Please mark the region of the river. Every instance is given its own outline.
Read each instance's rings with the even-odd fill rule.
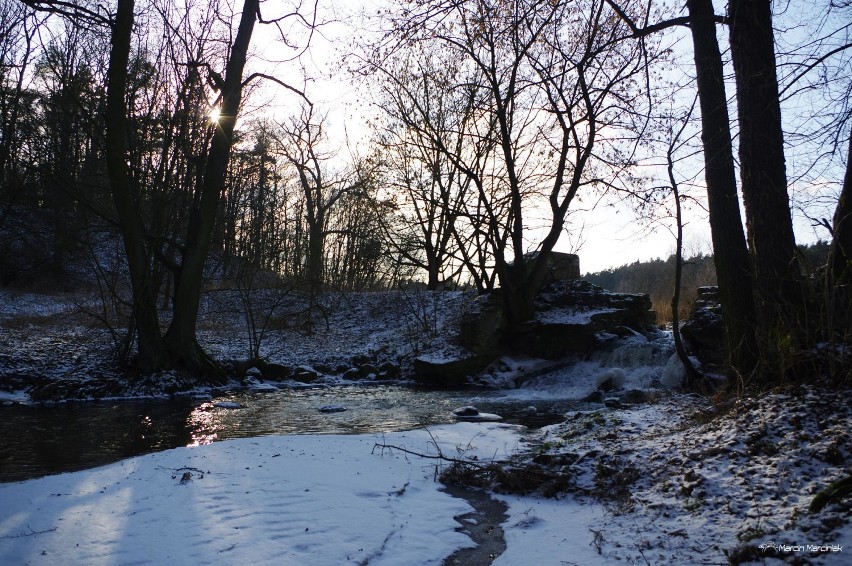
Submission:
[[[531,401],[508,396],[505,391],[462,390],[458,391],[423,390],[403,385],[361,385],[260,391],[234,391],[212,398],[193,399],[69,402],[46,406],[7,405],[0,408],[0,482],[19,481],[52,474],[95,467],[133,456],[183,446],[208,443],[220,440],[276,434],[354,434],[398,431],[453,421],[452,409],[474,403],[481,411],[501,414],[505,421],[534,427],[559,421],[564,412],[578,406],[578,401],[563,399]],[[345,412],[321,413],[318,408],[329,405],[345,406]]]

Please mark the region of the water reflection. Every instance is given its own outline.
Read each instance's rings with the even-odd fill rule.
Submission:
[[[0,406],[0,481],[13,481],[53,473],[88,468],[110,463],[126,457],[162,450],[190,443],[191,435],[185,424],[187,415],[192,409],[192,404],[186,401],[164,402],[125,402],[111,403],[67,403],[49,407]]]
[[[55,473],[93,467],[136,455],[182,446],[208,444],[217,440],[277,434],[348,434],[404,430],[453,421],[451,411],[458,406],[476,404],[481,410],[505,415],[508,422],[519,422],[532,426],[554,421],[576,403],[568,400],[536,402],[538,411],[534,416],[525,410],[530,401],[510,401],[501,392],[427,391],[392,385],[231,393],[213,400],[130,401],[107,403],[70,403],[47,407],[0,406],[0,481],[14,481]],[[343,405],[347,411],[323,414],[318,408],[326,405]]]

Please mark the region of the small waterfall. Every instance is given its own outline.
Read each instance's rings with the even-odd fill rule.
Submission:
[[[554,371],[523,381],[517,394],[541,398],[582,399],[597,389],[648,389],[660,387],[669,366],[675,350],[671,333],[659,330],[649,335],[636,334],[624,338],[612,337],[585,359],[564,365]]]

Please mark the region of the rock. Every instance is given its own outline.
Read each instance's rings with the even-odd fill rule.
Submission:
[[[401,373],[401,367],[393,362],[387,361],[378,366],[379,374],[379,379],[395,379],[399,377]]]
[[[475,406],[466,406],[455,409],[453,412],[454,417],[459,421],[474,422],[494,422],[501,421],[503,418],[498,415],[490,413],[481,413]]]
[[[607,368],[598,375],[596,380],[597,384],[597,389],[604,392],[615,391],[623,389],[624,384],[626,380],[626,375],[623,369],[619,368]]]
[[[466,385],[468,376],[477,373],[488,363],[489,359],[483,356],[478,356],[468,351],[457,349],[448,352],[442,351],[423,354],[414,359],[414,371],[416,380],[434,387],[453,388],[458,388]]]
[[[250,378],[262,379],[263,373],[256,367],[254,366],[249,368],[245,372],[245,377]]]
[[[719,301],[718,286],[701,286],[697,288],[697,296],[703,300]]]
[[[645,391],[634,389],[625,392],[621,397],[621,402],[631,404],[633,405],[650,403],[651,397]]]
[[[614,409],[624,409],[629,407],[622,403],[620,399],[616,398],[604,398],[604,404],[607,408]]]
[[[323,364],[318,364],[313,367],[318,373],[323,374],[330,374],[334,373],[334,368],[327,364],[321,363]]]
[[[477,408],[473,406],[466,406],[462,407],[456,409],[452,411],[453,415],[457,416],[474,416],[480,414]]]
[[[686,370],[677,354],[675,352],[669,359],[660,378],[660,381],[663,386],[669,389],[674,389],[680,387],[684,382],[686,374]]]
[[[294,369],[293,375],[290,378],[297,382],[304,383],[310,383],[318,379],[319,375],[313,368],[306,366],[299,366]]]
[[[502,417],[496,414],[488,413],[478,413],[480,414],[475,416],[469,417],[457,417],[456,416],[457,420],[473,422],[497,422],[502,421]]]
[[[489,294],[478,297],[469,307],[460,320],[459,335],[459,344],[464,348],[478,355],[485,357],[494,356],[499,350],[501,334],[504,327],[502,307],[502,291],[498,289]]]
[[[722,314],[721,306],[718,299],[718,288],[709,286],[698,287],[698,297],[692,307],[690,315],[686,322],[681,326],[681,333],[690,353],[694,354],[701,362],[719,366],[723,361],[723,337]]]
[[[360,378],[367,378],[372,375],[374,377],[378,376],[379,370],[374,364],[365,363],[359,367]]]
[[[263,369],[263,377],[268,380],[275,381],[282,381],[288,379],[291,375],[292,371],[290,367],[281,364],[273,363],[266,363]]]
[[[535,300],[536,318],[513,341],[514,347],[532,356],[556,359],[572,353],[587,353],[599,345],[601,334],[629,335],[650,332],[654,327],[655,318],[648,295],[616,293],[610,292],[583,280],[556,281],[543,288]]]
[[[318,412],[329,413],[334,413],[347,411],[347,407],[340,405],[326,405],[318,408]]]
[[[545,283],[557,281],[571,280],[580,278],[580,264],[579,255],[552,251],[547,254],[547,274],[545,279]],[[533,252],[525,255],[525,260],[531,263],[527,263],[527,269],[530,270],[533,268],[532,260],[538,259],[538,252]]]
[[[439,387],[458,387],[464,385],[468,376],[480,373],[504,351],[531,357],[550,359],[560,359],[573,354],[587,354],[599,346],[606,336],[640,334],[653,331],[655,319],[648,295],[613,293],[581,280],[557,280],[543,288],[535,300],[536,317],[513,332],[510,342],[505,336],[506,322],[503,313],[503,291],[499,289],[477,298],[465,312],[460,322],[458,343],[463,353],[451,357],[442,355],[440,360],[430,352],[417,358],[414,363],[415,379],[420,382]]]
[[[343,372],[341,377],[346,380],[356,380],[361,377],[359,368],[350,368]]]
[[[603,392],[599,391],[594,391],[581,400],[582,402],[597,403],[603,403],[604,399]]]

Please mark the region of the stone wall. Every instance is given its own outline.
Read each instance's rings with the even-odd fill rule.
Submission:
[[[547,254],[547,261],[548,273],[544,282],[546,284],[556,281],[566,281],[580,278],[580,264],[579,255],[552,251]],[[529,262],[526,269],[531,270],[532,266],[531,261],[538,257],[538,252],[533,252],[525,256],[526,261]]]

